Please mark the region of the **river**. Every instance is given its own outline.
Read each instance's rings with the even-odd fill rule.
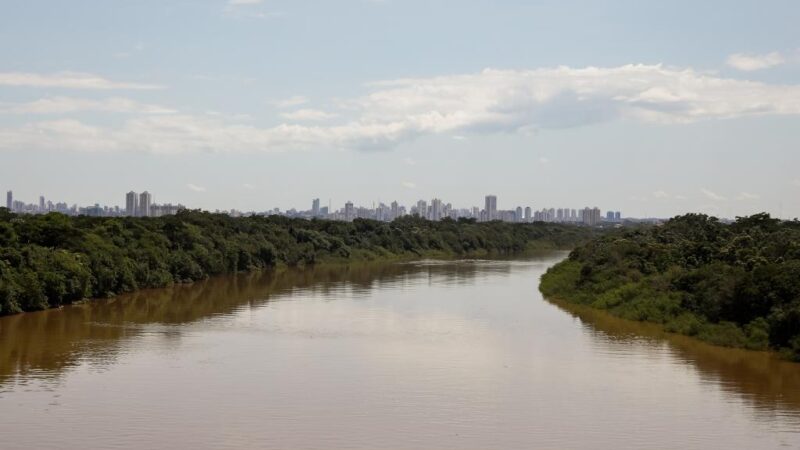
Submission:
[[[538,279],[547,268],[566,255],[557,253],[522,261],[457,261],[320,267],[222,277],[166,289],[150,290],[60,309],[0,318],[0,449],[118,448],[122,449],[219,448],[322,449],[747,449],[800,448],[800,364],[779,361],[770,354],[713,347],[660,332],[657,327],[617,319],[600,312],[547,302],[537,290]]]

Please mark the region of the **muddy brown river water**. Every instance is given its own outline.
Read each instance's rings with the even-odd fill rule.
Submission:
[[[187,286],[140,292],[62,309],[0,318],[0,449],[142,449],[208,448],[331,449],[745,449],[800,448],[800,364],[779,361],[771,354],[718,348],[661,332],[657,327],[620,320],[596,311],[547,302],[537,290],[539,276],[566,254],[557,253],[523,261],[459,261],[322,267],[221,277]]]

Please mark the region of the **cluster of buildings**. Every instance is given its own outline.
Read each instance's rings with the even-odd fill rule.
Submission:
[[[6,196],[6,207],[9,211],[19,214],[46,214],[52,212],[56,212],[67,215],[74,216],[113,217],[129,216],[146,217],[157,217],[165,215],[176,214],[180,209],[185,209],[184,205],[162,204],[153,204],[152,195],[146,191],[140,194],[133,192],[126,193],[126,205],[124,209],[117,206],[102,206],[98,204],[87,206],[69,205],[65,202],[53,202],[40,195],[38,203],[28,203],[14,199],[13,191],[9,190]]]
[[[152,194],[147,191],[140,193],[132,191],[125,194],[125,206],[124,215],[134,217],[159,217],[167,215],[173,215],[186,207],[180,204],[174,205],[170,203],[164,204],[154,204]]]
[[[533,212],[533,221],[574,224],[597,225],[604,222],[609,223],[622,223],[621,211],[607,211],[604,218],[601,214],[601,210],[596,207],[587,207],[582,209],[558,208],[547,208]]]
[[[607,211],[605,218],[598,207],[578,209],[562,208],[546,208],[536,212],[529,206],[523,209],[520,205],[514,209],[506,210],[498,209],[497,196],[488,194],[484,200],[484,207],[458,208],[438,198],[431,199],[430,201],[420,200],[409,207],[401,205],[396,201],[386,204],[381,202],[371,207],[356,206],[350,201],[346,202],[343,208],[335,210],[329,206],[321,207],[319,199],[312,199],[311,210],[299,211],[292,209],[283,212],[276,208],[261,214],[267,215],[281,215],[304,218],[319,218],[331,220],[351,221],[357,218],[369,219],[387,222],[406,215],[413,215],[435,221],[447,218],[455,219],[468,218],[483,222],[490,221],[519,222],[548,222],[594,226],[604,223],[622,223],[620,211]]]
[[[315,218],[331,220],[350,221],[359,218],[388,222],[400,217],[411,215],[434,221],[450,218],[456,220],[460,218],[468,218],[483,222],[493,221],[516,222],[546,222],[593,226],[609,223],[614,224],[623,222],[620,211],[607,211],[604,217],[598,207],[588,207],[580,209],[560,208],[546,208],[534,211],[530,206],[524,208],[520,206],[507,210],[498,209],[497,195],[486,195],[483,207],[459,208],[438,198],[434,198],[429,201],[421,200],[407,207],[394,201],[389,204],[381,203],[369,207],[357,206],[351,201],[346,202],[342,208],[334,209],[330,206],[321,206],[320,199],[313,199],[310,210],[300,211],[293,209],[282,211],[277,208],[259,213],[261,215],[280,215],[310,219]],[[68,215],[79,215],[109,217],[123,216],[140,217],[158,217],[166,215],[173,215],[185,207],[180,204],[157,204],[153,202],[153,195],[147,191],[139,193],[132,191],[125,194],[125,208],[96,205],[81,207],[74,204],[70,206],[63,202],[54,203],[40,196],[38,204],[14,200],[12,191],[8,191],[6,205],[10,211],[22,214],[43,214],[51,212],[57,212]],[[240,216],[245,214],[235,210],[224,212],[233,216]]]

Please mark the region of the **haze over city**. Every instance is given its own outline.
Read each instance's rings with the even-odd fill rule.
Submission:
[[[729,2],[534,2],[442,1],[437,2],[348,0],[335,2],[214,0],[210,1],[73,2],[7,1],[0,22],[0,138],[0,190],[34,202],[40,195],[87,205],[120,205],[121,194],[135,187],[158,193],[160,201],[184,204],[193,208],[258,211],[307,207],[312,197],[340,206],[349,200],[363,205],[396,200],[406,205],[437,197],[465,207],[479,204],[487,192],[497,194],[502,208],[607,205],[634,217],[666,217],[694,210],[727,217],[766,211],[785,218],[800,216],[800,133],[800,58],[796,22],[800,7],[791,1],[729,6]]]

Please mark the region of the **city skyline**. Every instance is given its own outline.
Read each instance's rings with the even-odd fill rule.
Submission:
[[[569,208],[546,207],[536,211],[530,206],[507,209],[497,209],[497,195],[488,194],[484,198],[484,210],[477,206],[469,207],[458,207],[439,198],[431,199],[430,204],[422,198],[409,207],[394,201],[387,205],[382,202],[368,206],[355,205],[352,201],[345,202],[344,206],[337,209],[330,206],[321,207],[319,198],[312,199],[310,210],[293,208],[285,210],[278,208],[257,211],[219,210],[212,211],[236,217],[247,215],[281,215],[294,218],[351,221],[360,218],[388,222],[406,216],[414,216],[433,221],[468,218],[481,222],[495,221],[512,222],[549,222],[569,224],[596,225],[603,223],[622,224],[623,220],[646,221],[653,219],[660,222],[669,218],[623,218],[621,211],[607,210],[604,217],[599,207]],[[38,214],[59,213],[76,216],[129,217],[158,217],[177,214],[180,210],[191,209],[179,204],[158,204],[153,202],[153,195],[147,191],[139,193],[132,191],[125,194],[124,206],[95,204],[88,206],[70,205],[66,202],[53,202],[40,195],[38,204],[25,202],[14,198],[12,189],[6,194],[6,209],[17,214]]]
[[[304,204],[310,198],[362,204],[395,198],[406,204],[435,195],[466,205],[490,191],[512,204],[612,204],[631,215],[666,217],[692,211],[732,218],[765,211],[782,218],[800,217],[800,151],[800,36],[792,19],[800,14],[798,2],[744,3],[675,1],[668,6],[651,2],[487,2],[475,0],[435,2],[346,0],[341,2],[237,1],[225,0],[134,2],[121,13],[105,1],[83,0],[76,2],[11,2],[0,19],[0,36],[19,45],[0,47],[0,156],[0,180],[27,199],[50,191],[81,204],[117,204],[117,194],[145,181],[151,191],[205,209],[255,210],[270,204],[285,209]],[[216,30],[207,35],[184,30]]]
[[[389,203],[379,202],[370,206],[357,205],[348,199],[341,208],[321,205],[319,197],[311,200],[311,208],[307,210],[294,208],[283,210],[277,208],[243,211],[232,209],[211,211],[235,216],[248,215],[281,215],[298,218],[349,221],[359,218],[387,221],[409,215],[413,215],[430,220],[470,218],[482,222],[496,220],[508,222],[550,222],[574,224],[595,225],[602,223],[622,223],[621,211],[608,210],[604,217],[599,207],[567,208],[544,207],[538,210],[529,205],[512,207],[508,209],[498,208],[497,195],[489,194],[484,197],[484,208],[454,205],[439,198],[431,198],[430,203],[422,198],[408,207],[396,201]],[[70,205],[66,202],[53,202],[40,195],[38,204],[25,202],[14,198],[13,190],[8,190],[6,206],[11,212],[22,214],[43,214],[51,212],[73,215],[123,217],[157,217],[174,214],[187,207],[181,204],[158,204],[153,202],[153,195],[148,191],[138,192],[130,191],[125,194],[123,206],[94,204],[88,206]],[[635,220],[652,218],[626,218]]]

